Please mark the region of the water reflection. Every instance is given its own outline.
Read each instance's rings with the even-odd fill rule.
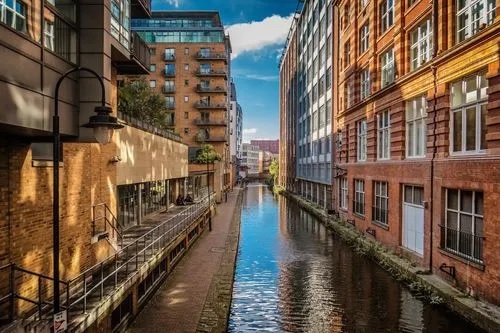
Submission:
[[[264,186],[249,186],[245,194],[242,216],[241,234],[229,326],[231,332],[260,332],[264,331],[301,332],[479,332],[462,320],[443,310],[423,303],[415,298],[375,264],[357,255],[338,238],[307,213],[282,198],[277,202]]]

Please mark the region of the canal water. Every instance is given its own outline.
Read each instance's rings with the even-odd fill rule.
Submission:
[[[313,217],[282,197],[276,199],[265,186],[249,184],[245,193],[241,221],[241,235],[236,267],[229,327],[229,332],[352,332],[368,333],[389,332],[438,332],[471,333],[480,331],[460,318],[440,307],[429,305],[416,298],[376,264],[357,254]]]

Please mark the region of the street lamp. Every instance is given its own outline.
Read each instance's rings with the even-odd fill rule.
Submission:
[[[206,162],[207,170],[207,178],[208,194],[208,198],[209,216],[209,231],[212,231],[212,226],[211,215],[212,217],[211,210],[210,193],[210,185],[209,168],[209,161],[208,158]]]
[[[60,282],[59,271],[59,171],[60,149],[61,144],[60,139],[58,98],[60,85],[64,79],[70,74],[79,71],[85,71],[94,75],[98,80],[101,86],[102,94],[101,106],[94,107],[97,115],[89,117],[89,123],[82,126],[93,129],[96,140],[101,144],[106,144],[110,142],[113,134],[113,130],[123,128],[123,125],[117,123],[117,118],[110,115],[113,110],[105,105],[105,89],[103,80],[96,72],[88,68],[82,67],[76,67],[64,73],[57,81],[55,91],[55,109],[53,119],[53,259],[54,279],[53,283],[54,305],[54,315],[60,311],[60,293],[59,286]]]

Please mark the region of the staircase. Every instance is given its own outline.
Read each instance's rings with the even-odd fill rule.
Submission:
[[[113,296],[129,279],[166,247],[176,238],[188,229],[191,223],[208,211],[208,200],[206,198],[190,206],[175,207],[160,223],[146,220],[144,224],[122,231],[113,218],[98,214],[96,221],[104,221],[105,231],[112,234],[112,238],[119,239],[119,250],[113,255],[83,272],[78,276],[69,281],[61,281],[61,307],[68,310],[68,332],[80,330],[98,317],[98,311],[103,310],[105,302],[111,302]],[[48,284],[52,285],[53,278],[20,268],[14,264],[0,267],[0,273],[7,272],[10,277],[9,292],[5,295],[0,294],[0,310],[6,308],[10,309],[6,320],[12,323],[8,326],[0,327],[0,332],[50,332],[53,314],[53,300],[40,297],[43,293],[40,289]],[[20,272],[36,277],[44,283],[39,282],[38,299],[29,299],[21,295],[16,285],[16,275]],[[21,300],[34,304],[33,310],[26,315],[24,319],[15,320],[14,315],[15,302]],[[96,236],[99,231],[96,226]]]

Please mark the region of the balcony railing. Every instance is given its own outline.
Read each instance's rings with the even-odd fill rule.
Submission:
[[[167,77],[175,77],[175,70],[164,70],[164,76]]]
[[[353,213],[364,216],[365,214],[365,203],[363,202],[359,202],[354,200],[353,203]]]
[[[227,139],[226,135],[218,136],[213,136],[213,135],[206,137],[198,135],[194,137],[197,142],[226,142],[227,140]]]
[[[182,140],[180,136],[170,131],[158,128],[146,122],[137,119],[128,115],[118,112],[118,118],[127,124],[133,127],[152,133],[156,135],[161,136],[174,141],[181,142]]]
[[[227,124],[225,120],[220,120],[202,119],[195,119],[194,122],[195,125],[204,126],[202,125],[213,126],[226,126]]]
[[[175,86],[163,86],[162,89],[163,93],[174,93],[176,91]]]
[[[372,209],[372,220],[375,222],[380,223],[386,225],[388,225],[388,210],[380,208],[380,207],[373,206]]]
[[[462,231],[441,225],[441,238],[440,247],[445,251],[449,252],[473,262],[483,264],[483,245],[484,237],[480,235]]]
[[[167,109],[175,109],[175,103],[166,103],[166,105],[165,105]]]
[[[227,76],[227,72],[223,70],[215,70],[213,69],[209,70],[205,70],[199,69],[196,71],[196,75],[199,76],[222,76],[226,77]]]
[[[197,87],[196,91],[200,93],[225,93],[226,95],[227,91],[226,88],[221,86],[203,86],[200,84],[198,84]]]
[[[175,61],[176,58],[174,54],[164,54],[164,61]]]
[[[227,105],[223,103],[217,103],[217,104],[205,102],[203,101],[199,101],[195,103],[195,108],[200,109],[226,109],[227,107]]]
[[[208,52],[198,52],[196,58],[199,60],[222,60],[227,61],[227,54],[223,53],[212,52],[206,53]]]
[[[150,64],[150,50],[148,46],[147,45],[135,31],[131,31],[131,50],[132,56],[138,60],[145,68],[149,68]]]

